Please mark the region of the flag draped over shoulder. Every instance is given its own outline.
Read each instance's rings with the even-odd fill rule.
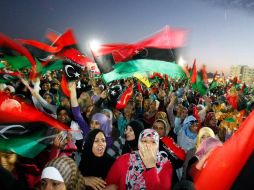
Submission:
[[[177,29],[171,28],[167,26],[157,33],[143,40],[137,42],[133,44],[126,44],[122,43],[116,44],[108,44],[100,46],[96,50],[92,48],[92,53],[100,71],[106,75],[104,78],[106,82],[119,79],[119,77],[114,76],[133,76],[134,72],[144,72],[148,71],[161,72],[153,69],[157,67],[163,66],[165,68],[167,62],[169,68],[171,67],[170,63],[174,63],[177,58],[177,50],[185,45],[187,30]],[[124,65],[126,62],[126,66],[122,66],[121,71],[119,71],[118,65]],[[162,72],[169,75],[174,72],[167,73]],[[143,66],[138,66],[139,63]],[[161,65],[156,66],[157,63]]]
[[[194,182],[195,186],[195,189],[200,190],[206,189],[207,190],[214,190],[214,189],[218,190],[231,189],[234,182],[241,172],[245,165],[247,161],[253,153],[254,149],[254,129],[253,125],[254,115],[254,110],[251,113],[241,125],[231,138],[225,142],[223,146],[217,148],[211,154],[208,159],[205,167],[197,178]]]
[[[51,117],[37,110],[33,106],[26,104],[26,103],[16,99],[11,99],[4,96],[4,94],[1,94],[0,99],[0,151],[10,151],[22,156],[32,158],[39,154],[42,150],[46,148],[52,141],[56,132],[54,129],[63,130],[69,130],[69,127],[68,127]]]

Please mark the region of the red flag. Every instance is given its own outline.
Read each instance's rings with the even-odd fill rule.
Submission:
[[[67,86],[67,80],[65,76],[66,75],[62,75],[61,84],[61,88],[64,94],[68,97],[70,97],[70,92]]]
[[[118,100],[116,105],[116,109],[119,109],[120,110],[125,108],[130,98],[132,97],[133,93],[133,86],[129,86],[126,90],[121,96],[119,100]]]
[[[18,39],[18,41],[25,45],[28,45],[46,52],[55,54],[60,52],[64,47],[72,46],[77,44],[76,40],[71,29],[68,30],[56,39],[56,36],[52,37],[53,33],[50,34],[48,38],[51,40],[52,40],[56,40],[52,42],[55,43],[50,45],[40,42],[36,41],[37,40]]]
[[[196,59],[194,59],[194,61],[192,69],[191,82],[192,84],[196,83],[197,78],[197,74],[196,63]]]
[[[0,122],[2,123],[6,123],[25,122],[42,122],[46,123],[55,128],[61,130],[69,130],[69,127],[61,123],[55,119],[39,111],[34,107],[24,102],[16,97],[14,103],[15,103],[14,107],[16,111],[14,111],[10,108],[12,105],[9,105],[8,109],[3,109],[3,102],[9,99],[5,94],[1,93],[0,96],[0,103],[1,107],[0,112]],[[20,108],[18,112],[17,110],[19,109],[16,109],[19,102]]]
[[[232,185],[241,171],[254,150],[254,129],[253,125],[254,115],[254,110],[241,125],[232,137],[225,142],[223,146],[215,149],[208,158],[207,163],[205,167],[201,172],[199,176],[195,180],[194,178],[195,189],[200,190],[221,190],[230,189]]]
[[[194,106],[193,109],[193,116],[197,119],[198,123],[198,132],[202,126],[202,123],[200,118],[198,114],[197,106]]]
[[[68,49],[67,49],[62,52],[59,56],[62,56],[69,59],[74,62],[80,65],[80,66],[84,66],[87,67],[89,62],[93,62],[92,61],[89,57],[83,55],[79,50],[72,48]]]

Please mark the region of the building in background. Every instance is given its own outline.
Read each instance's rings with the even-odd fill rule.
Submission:
[[[248,66],[242,65],[238,65],[236,66],[231,66],[230,70],[230,74],[232,78],[233,77],[237,76],[239,80],[241,80],[242,84],[244,82],[249,85],[253,84],[254,80],[254,68]]]

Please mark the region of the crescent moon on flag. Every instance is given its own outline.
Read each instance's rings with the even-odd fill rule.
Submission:
[[[5,74],[4,73],[3,78],[7,80],[12,80],[13,78],[13,77],[7,74]]]
[[[148,55],[149,54],[147,49],[145,48],[143,48],[142,52],[141,50],[141,55],[139,55],[143,58],[147,57]]]
[[[1,136],[5,139],[9,139],[3,134],[8,130],[14,128],[20,128],[25,129],[24,126],[20,125],[10,125],[8,126],[7,126],[1,129],[0,132],[0,136]]]
[[[72,77],[74,76],[70,76],[68,72],[68,69],[71,68],[72,68],[74,72],[75,72],[75,71],[74,67],[70,65],[66,65],[65,67],[65,71],[68,77]]]

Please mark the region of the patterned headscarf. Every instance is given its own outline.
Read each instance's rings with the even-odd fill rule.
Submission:
[[[144,177],[142,174],[146,169],[146,168],[140,156],[138,151],[134,151],[130,154],[129,167],[127,172],[126,181],[126,188],[127,190],[131,190],[146,189],[146,185]],[[157,132],[155,130],[151,129],[144,129],[146,130],[142,131],[139,137],[139,148],[140,146],[141,139],[146,137],[150,137],[154,139],[157,145],[157,150],[159,150],[159,136]],[[159,173],[164,165],[168,160],[164,157],[158,152],[157,154],[157,158],[156,167],[157,173]]]
[[[67,190],[80,190],[85,189],[85,183],[83,177],[80,173],[75,162],[75,161],[68,157],[63,156],[52,160],[46,164],[45,168],[49,167],[53,167],[57,169],[61,175],[63,179]]]

